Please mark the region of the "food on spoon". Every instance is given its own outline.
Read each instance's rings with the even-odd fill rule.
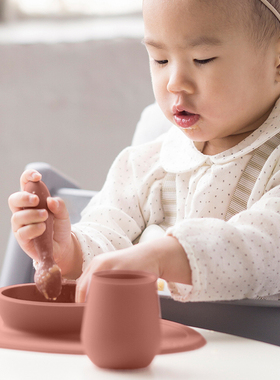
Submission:
[[[44,296],[47,300],[55,300],[61,294],[62,282],[61,270],[55,262],[53,256],[53,215],[49,210],[47,206],[47,199],[50,195],[48,188],[41,180],[37,182],[29,182],[25,185],[24,190],[30,193],[35,194],[39,197],[39,204],[34,208],[39,209],[46,209],[48,212],[48,218],[46,221],[46,230],[42,235],[34,239],[34,245],[39,259],[34,278],[35,283],[38,289]]]

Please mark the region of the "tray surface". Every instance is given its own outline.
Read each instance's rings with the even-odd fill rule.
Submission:
[[[68,354],[84,354],[83,348],[81,343],[79,334],[46,335],[34,334],[18,330],[12,329],[6,326],[0,316],[0,348],[5,348],[40,352]],[[165,320],[161,320],[162,339],[161,343],[160,354],[164,354],[181,352],[194,350],[204,346],[207,343],[203,336],[193,329],[189,327],[170,321]]]

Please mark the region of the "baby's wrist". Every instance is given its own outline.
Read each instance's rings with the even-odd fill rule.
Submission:
[[[191,271],[188,258],[186,253],[184,249],[176,237],[171,236],[167,236],[161,239],[161,243],[157,247],[157,254],[159,262],[160,273],[160,277],[168,281],[189,284],[191,284]]]
[[[64,261],[62,270],[62,274],[63,278],[68,279],[77,279],[82,273],[82,262],[83,264],[82,252],[79,241],[78,240],[75,234],[71,231],[69,244],[65,250],[66,254],[65,253],[63,262]]]

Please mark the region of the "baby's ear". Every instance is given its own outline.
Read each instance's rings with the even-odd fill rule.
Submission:
[[[280,83],[280,66],[277,67],[276,77],[276,79],[275,77],[276,82]]]
[[[279,36],[276,43],[276,47],[277,61],[277,66],[279,69],[280,65],[280,36]]]
[[[279,82],[280,82],[280,36],[277,41],[276,48],[276,60],[275,64],[276,70],[276,81]]]

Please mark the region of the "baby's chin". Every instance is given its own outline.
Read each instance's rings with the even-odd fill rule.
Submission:
[[[200,135],[201,129],[198,125],[194,125],[190,127],[184,128],[179,126],[175,124],[179,130],[183,132],[184,134],[185,135],[191,139],[191,140],[199,142],[205,142],[205,138],[204,140]]]

